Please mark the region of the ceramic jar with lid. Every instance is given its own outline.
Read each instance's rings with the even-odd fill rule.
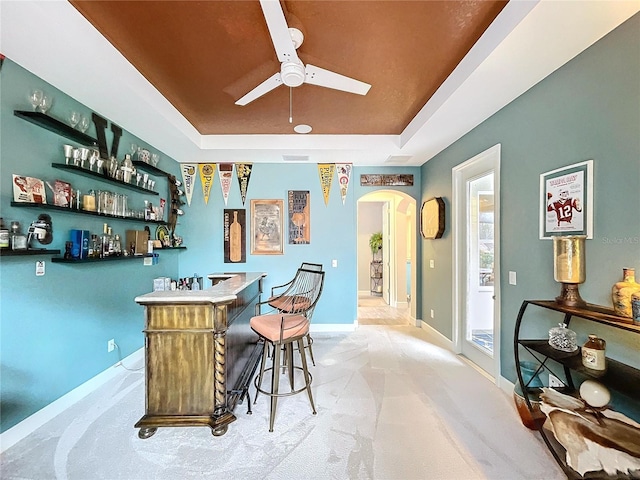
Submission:
[[[623,280],[615,284],[612,288],[612,297],[613,307],[616,314],[623,317],[632,318],[631,296],[635,293],[640,292],[640,285],[635,280],[635,268],[623,268]]]
[[[602,372],[606,370],[606,358],[605,356],[606,344],[605,340],[598,338],[596,335],[590,334],[587,341],[582,348],[582,364],[587,368]]]
[[[566,327],[565,323],[559,323],[557,327],[551,328],[549,331],[549,345],[558,350],[566,352],[574,352],[578,349],[576,337],[576,333],[572,330]]]

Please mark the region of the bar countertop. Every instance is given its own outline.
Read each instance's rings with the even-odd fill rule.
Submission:
[[[135,297],[135,302],[142,304],[183,303],[220,303],[230,301],[236,299],[237,294],[253,283],[263,278],[267,274],[258,272],[241,272],[237,273],[229,273],[211,274],[207,276],[210,279],[214,278],[223,280],[211,287],[201,290],[182,290],[156,291]]]

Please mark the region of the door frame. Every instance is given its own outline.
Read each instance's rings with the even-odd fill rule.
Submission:
[[[452,281],[452,310],[453,314],[452,331],[453,346],[454,352],[458,354],[462,353],[462,345],[464,333],[462,326],[462,316],[465,311],[463,291],[466,287],[467,278],[463,278],[464,266],[466,259],[466,237],[459,232],[466,232],[466,186],[463,176],[465,169],[482,165],[486,171],[493,170],[494,174],[494,295],[493,321],[494,333],[493,345],[494,349],[493,354],[494,380],[496,384],[501,375],[500,305],[501,307],[500,282],[500,173],[501,144],[497,144],[453,168],[452,173],[452,196],[453,200],[452,217],[452,240],[453,244]]]
[[[360,203],[374,202],[387,203],[389,208],[389,229],[392,234],[388,236],[389,244],[385,244],[383,234],[383,258],[390,259],[388,283],[390,306],[396,308],[401,304],[405,304],[405,299],[398,299],[398,281],[406,282],[406,257],[400,262],[396,257],[398,247],[397,212],[404,212],[406,225],[410,224],[410,237],[402,236],[403,241],[408,242],[407,247],[411,258],[410,267],[410,291],[406,293],[412,298],[409,304],[410,317],[419,327],[419,321],[417,317],[418,302],[417,277],[417,250],[419,230],[417,223],[418,219],[416,214],[418,201],[409,194],[397,190],[383,189],[364,194],[357,199],[357,224],[360,225]],[[356,244],[358,269],[361,262],[368,261],[368,257],[363,254],[364,249],[369,252],[368,248],[363,244]],[[390,249],[385,252],[384,247]]]

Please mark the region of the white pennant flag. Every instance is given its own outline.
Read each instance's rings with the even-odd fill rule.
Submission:
[[[352,164],[347,163],[345,164],[336,164],[336,169],[339,182],[340,189],[343,206],[344,205],[348,189],[352,168]]]
[[[218,166],[220,182],[222,190],[225,205],[227,205],[227,202],[232,182],[233,176],[233,171],[234,163],[219,163]]]
[[[185,194],[187,201],[188,205],[190,206],[191,201],[194,189],[197,168],[197,164],[181,164],[181,171],[182,175]]]

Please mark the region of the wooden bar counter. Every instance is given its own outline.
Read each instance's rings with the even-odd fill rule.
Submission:
[[[145,415],[135,424],[140,438],[147,438],[154,434],[159,426],[209,426],[215,436],[223,435],[236,418],[232,410],[246,396],[251,414],[248,386],[261,354],[256,335],[250,330],[249,321],[254,314],[255,304],[260,301],[264,273],[209,274],[214,285],[208,289],[196,291],[157,291],[136,297],[135,301],[145,307],[145,350],[146,384]]]

